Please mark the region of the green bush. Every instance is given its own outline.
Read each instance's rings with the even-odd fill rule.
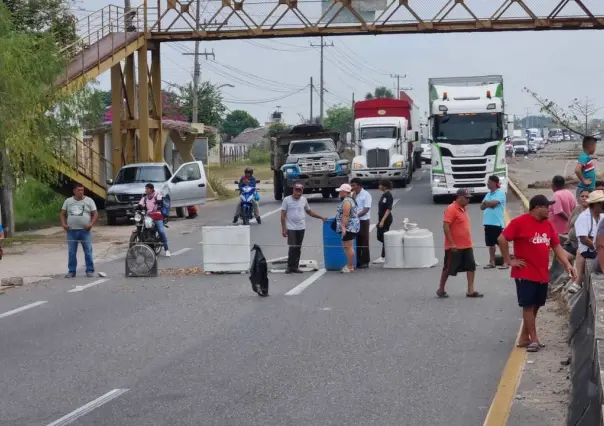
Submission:
[[[270,151],[262,148],[250,148],[248,151],[248,160],[244,162],[252,164],[268,164],[270,161]]]
[[[218,198],[228,198],[233,197],[237,194],[233,190],[229,190],[217,176],[213,174],[208,174],[207,177],[208,182]]]
[[[58,225],[59,221],[58,215],[64,201],[65,197],[57,193],[47,185],[33,179],[29,178],[17,187],[14,193],[14,202],[15,226],[17,231],[36,229],[47,226]]]

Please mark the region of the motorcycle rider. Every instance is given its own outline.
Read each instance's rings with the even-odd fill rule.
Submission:
[[[145,186],[145,194],[142,198],[139,203],[140,206],[145,206],[148,213],[157,212],[161,212],[163,204],[163,198],[161,192],[155,191],[153,183],[147,183]],[[154,220],[156,228],[162,241],[166,258],[171,256],[168,246],[168,242],[163,219],[161,220]]]
[[[253,175],[253,168],[247,167],[244,171],[244,176],[241,177],[239,181],[239,190],[246,186],[256,188],[256,179]],[[254,215],[258,224],[261,224],[261,220],[259,210],[258,202],[253,198],[252,201],[254,211]],[[239,219],[241,212],[241,202],[237,203],[235,215],[232,223],[237,223]]]

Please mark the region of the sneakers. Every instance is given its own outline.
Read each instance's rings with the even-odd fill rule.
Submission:
[[[260,216],[256,216],[256,220],[257,224],[261,224],[262,220],[261,222],[261,218]]]
[[[166,250],[165,253],[165,257],[169,257],[167,258],[171,257],[171,254],[169,250]]]
[[[231,223],[236,224],[238,222],[239,218],[239,216],[234,216],[233,222]]]
[[[385,263],[385,259],[382,257],[380,257],[372,262],[375,264],[381,264]]]
[[[86,272],[86,277],[90,278],[93,277],[94,277],[94,272]]]

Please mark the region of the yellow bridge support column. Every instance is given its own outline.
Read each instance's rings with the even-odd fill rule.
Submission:
[[[166,140],[164,137],[162,120],[163,114],[163,105],[161,71],[160,48],[160,43],[153,42],[149,44],[149,50],[151,51],[150,84],[152,98],[151,107],[151,118],[153,122],[153,127],[151,130],[151,137],[153,145],[153,162],[161,162],[165,161],[164,156],[164,148]]]
[[[112,103],[111,107],[112,121],[112,143],[111,150],[112,156],[111,160],[113,165],[112,177],[114,179],[122,165],[123,151],[123,137],[121,123],[124,99],[123,86],[123,77],[121,65],[118,63],[111,68],[111,91]]]
[[[149,136],[149,84],[148,55],[147,42],[138,51],[138,90],[138,120],[139,140],[137,148],[137,162],[153,162],[152,156],[153,150]]]

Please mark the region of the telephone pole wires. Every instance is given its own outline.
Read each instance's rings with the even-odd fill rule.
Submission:
[[[390,77],[396,79],[397,83],[397,92],[395,98],[398,99],[399,99],[400,95],[400,79],[402,78],[406,78],[406,73],[405,75],[397,74],[391,74]]]
[[[324,47],[333,47],[334,45],[332,41],[330,45],[323,42],[323,36],[320,36],[320,45],[313,45],[311,42],[310,45],[312,47],[320,47],[320,94],[319,92],[320,98],[320,124],[324,123],[323,122],[324,110]]]

